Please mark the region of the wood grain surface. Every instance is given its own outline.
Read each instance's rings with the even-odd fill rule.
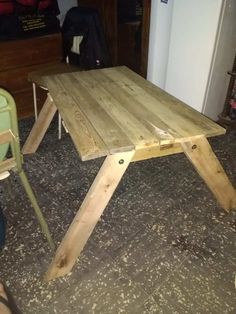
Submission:
[[[225,130],[214,122],[141,77],[125,66],[55,75],[44,78],[45,83],[55,103],[65,122],[82,160],[90,159],[111,154],[133,150],[142,150],[185,142],[199,136],[213,136],[224,134]]]

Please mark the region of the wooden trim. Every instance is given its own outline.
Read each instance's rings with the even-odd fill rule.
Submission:
[[[3,161],[1,161],[0,166],[0,173],[5,172],[3,171],[8,171],[16,167],[16,163],[15,158],[11,158],[7,159]]]
[[[113,66],[116,66],[118,61],[118,41],[117,20],[117,0],[104,0],[103,3],[102,9],[103,13],[103,21],[105,34],[107,42],[107,44]]]
[[[136,150],[132,160],[132,162],[144,160],[152,158],[160,157],[175,154],[184,152],[180,144],[169,144],[171,145],[155,146],[147,148],[144,148]]]
[[[0,135],[0,144],[3,144],[10,143],[12,139],[12,134],[10,130],[6,130],[8,131],[1,132]]]
[[[151,5],[151,0],[143,0],[143,8],[142,27],[142,36],[141,55],[141,60],[140,73],[145,79],[147,76],[148,56],[149,46],[149,41],[150,25]]]

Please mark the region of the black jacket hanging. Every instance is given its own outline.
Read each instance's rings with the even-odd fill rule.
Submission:
[[[107,67],[111,65],[102,25],[97,11],[93,9],[81,7],[72,7],[67,13],[62,27],[63,47],[63,60],[65,61],[68,56],[69,58],[69,63],[77,65],[85,69],[93,69],[98,68]],[[83,39],[80,45],[80,53],[76,54],[71,51],[74,36],[83,36]]]

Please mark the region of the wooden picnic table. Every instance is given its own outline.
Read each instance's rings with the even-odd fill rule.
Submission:
[[[78,72],[61,74],[44,77],[44,84],[49,90],[48,97],[32,130],[23,148],[23,153],[35,153],[56,111],[59,110],[80,157],[84,161],[106,156],[105,160],[74,219],[64,237],[46,274],[46,281],[66,274],[70,271],[92,232],[127,168],[130,162],[184,152],[224,209],[228,211],[236,206],[236,193],[229,180],[207,140],[207,137],[220,135],[225,133],[225,129],[198,112],[141,77],[126,67],[118,67]]]

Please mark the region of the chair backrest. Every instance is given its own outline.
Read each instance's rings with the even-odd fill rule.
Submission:
[[[15,102],[12,96],[4,89],[0,88],[0,128],[1,126],[0,135],[0,149],[1,153],[0,166],[0,179],[5,179],[8,174],[9,170],[13,170],[18,173],[27,194],[31,202],[38,220],[45,235],[52,249],[54,249],[54,244],[52,238],[48,229],[48,226],[40,209],[32,189],[29,183],[24,171],[22,167],[23,159],[20,149],[19,138],[18,125]],[[0,217],[0,236],[0,246],[3,245],[4,239],[4,228],[5,226],[2,220],[2,217]],[[9,142],[10,144],[12,156],[9,156],[7,153]]]
[[[5,159],[10,145],[11,145],[12,154],[15,159],[17,163],[21,164],[21,156],[19,142],[19,138],[18,125],[16,109],[15,101],[14,100],[10,93],[0,87],[0,138],[4,139],[3,138],[3,134],[7,135],[7,132],[10,132],[11,137],[8,136],[6,141],[1,141],[0,146],[0,163]]]

